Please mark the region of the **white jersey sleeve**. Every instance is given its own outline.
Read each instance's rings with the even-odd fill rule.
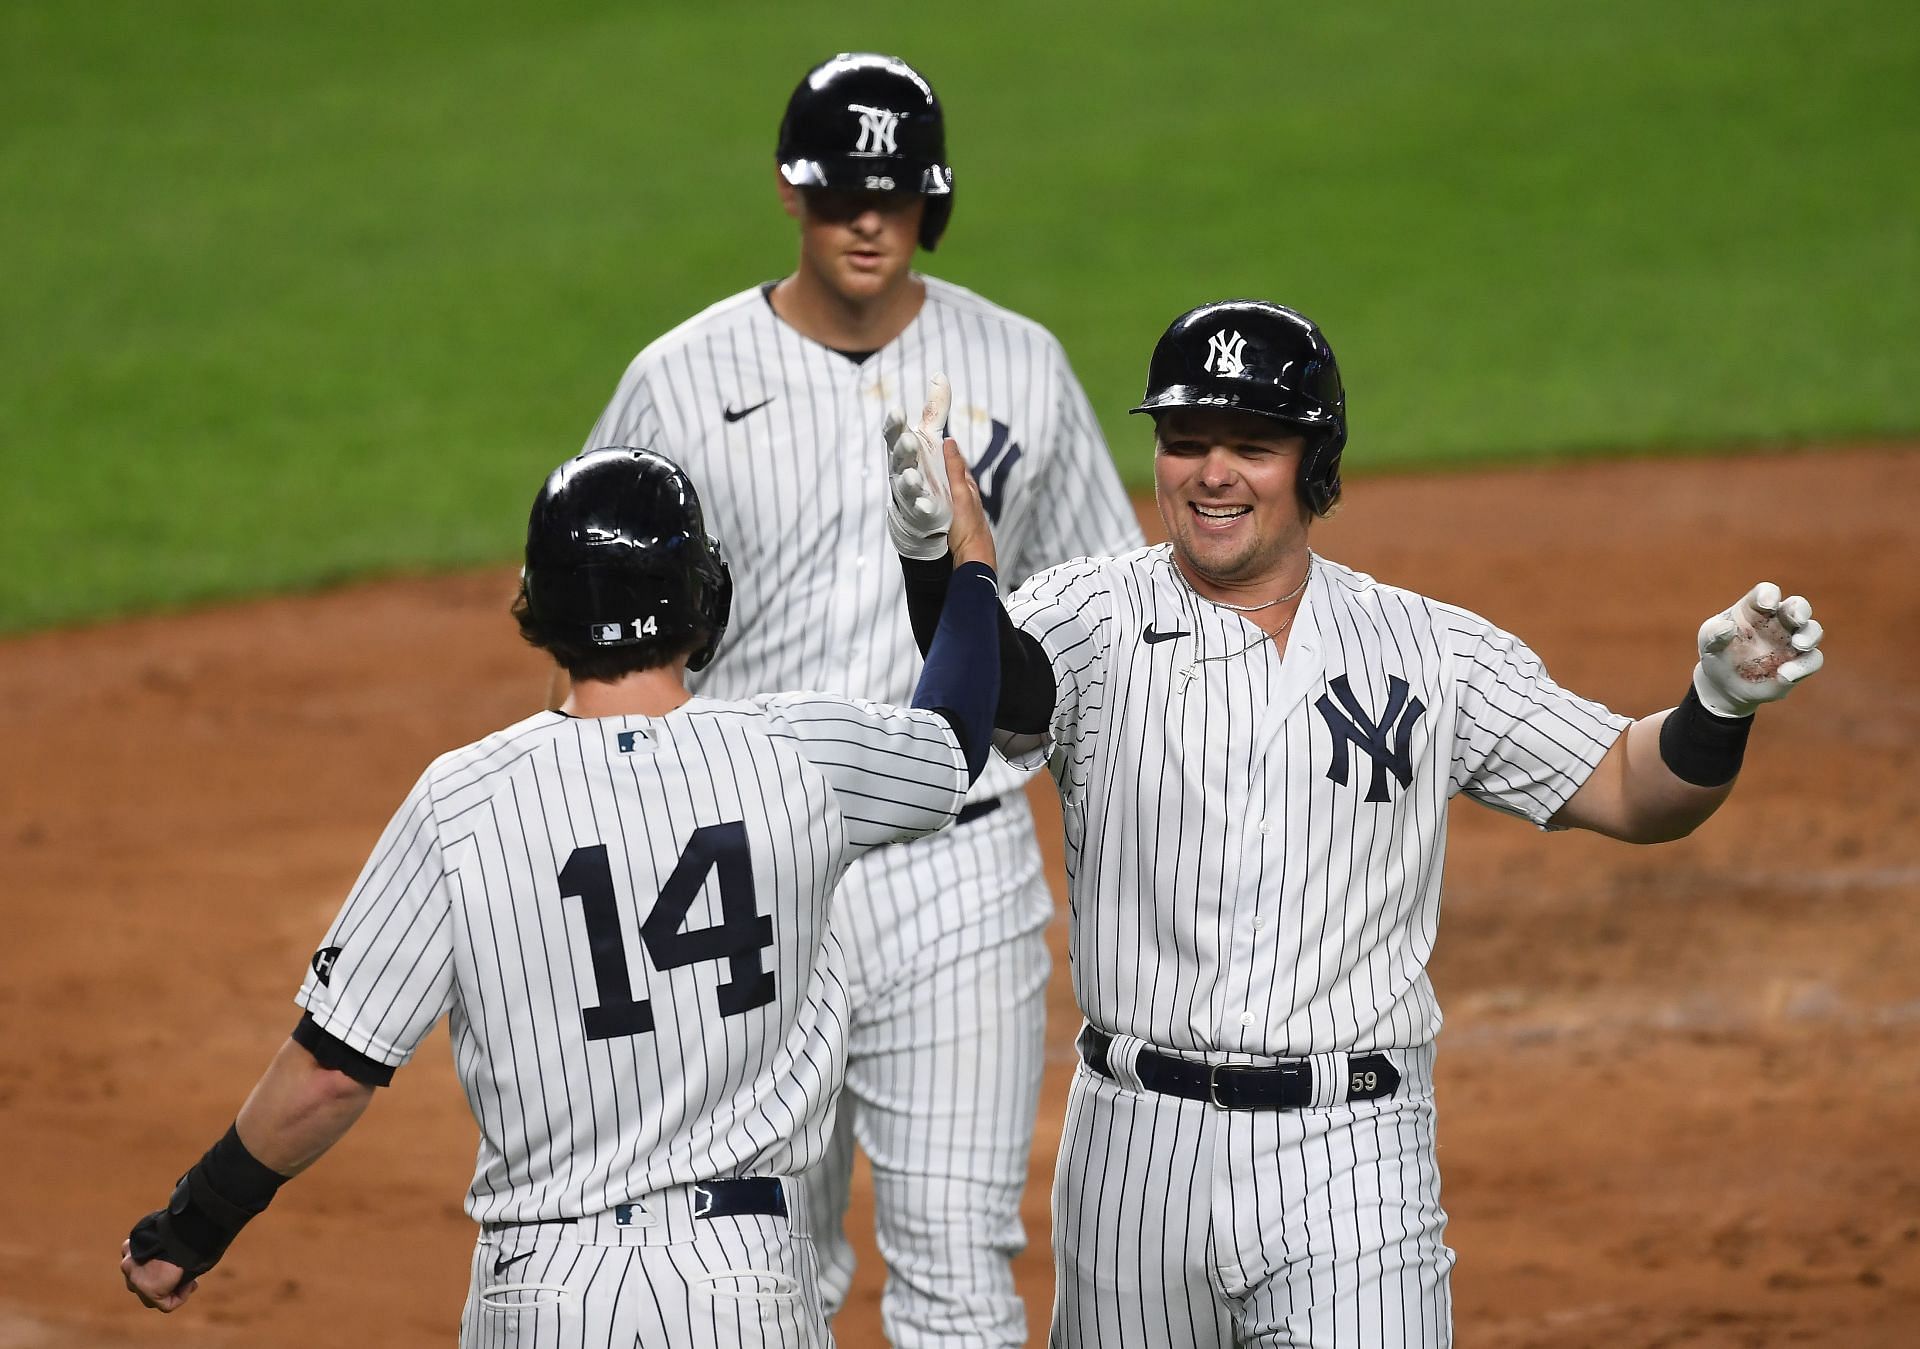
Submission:
[[[1046,736],[996,735],[996,747],[1016,766],[1026,770],[1047,762],[1065,795],[1074,800],[1085,785],[1083,769],[1105,721],[1107,677],[1111,643],[1113,595],[1106,581],[1103,559],[1084,559],[1057,566],[1033,578],[1005,602],[1013,624],[1039,640],[1048,660],[1055,683],[1054,710]]]
[[[929,834],[949,825],[964,803],[969,781],[966,762],[956,733],[940,713],[813,693],[764,695],[751,700],[764,709],[775,732],[791,735],[799,752],[822,772],[834,792],[845,822],[848,842],[854,853]]]
[[[612,446],[628,446],[654,449],[671,456],[671,451],[662,444],[664,433],[650,379],[651,361],[644,351],[631,362],[603,413],[590,432],[581,452]]]
[[[1587,779],[1630,720],[1560,687],[1548,675],[1539,657],[1520,639],[1467,612],[1440,605],[1443,623],[1449,619],[1459,690],[1449,794],[1463,791],[1482,803],[1543,825]]]
[[[359,1053],[390,1066],[403,1065],[451,1004],[453,989],[453,952],[447,876],[430,789],[431,769],[421,777],[386,828],[328,933],[296,998],[321,1029]]]
[[[1052,419],[1050,452],[1040,458],[1032,496],[1045,513],[1019,534],[1005,577],[1011,586],[1049,567],[1081,557],[1103,557],[1128,552],[1145,545],[1143,534],[1089,401],[1058,342],[1049,342],[1045,350],[1051,367]]]

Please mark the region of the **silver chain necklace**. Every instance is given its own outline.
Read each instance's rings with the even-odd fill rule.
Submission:
[[[1288,602],[1301,594],[1311,577],[1313,557],[1309,554],[1308,568],[1301,582],[1291,591],[1284,595],[1258,604],[1242,605],[1222,600],[1216,600],[1201,594],[1191,583],[1176,562],[1175,569],[1183,583],[1197,597],[1213,605],[1243,614],[1257,612]]]
[[[1184,697],[1201,664],[1229,660],[1246,654],[1266,642],[1273,640],[1286,630],[1297,615],[1297,611],[1269,630],[1254,624],[1261,635],[1238,650],[1216,655],[1196,655],[1177,671],[1178,682],[1175,692]],[[1210,599],[1196,591],[1181,572],[1181,578],[1196,597],[1211,603],[1243,614],[1268,608],[1299,596],[1304,590],[1311,577],[1313,560],[1310,553],[1307,571],[1301,583],[1286,595],[1257,605],[1243,606]],[[1196,631],[1196,647],[1200,640]]]

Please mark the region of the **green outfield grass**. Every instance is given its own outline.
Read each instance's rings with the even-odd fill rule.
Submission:
[[[1154,0],[853,8],[762,2],[435,5],[10,0],[0,11],[0,236],[6,243],[0,382],[0,631],[373,573],[510,558],[539,474],[578,447],[631,352],[690,311],[790,265],[792,230],[772,196],[771,140],[787,90],[810,62],[844,46],[900,50],[932,75],[948,107],[959,197],[949,241],[927,268],[1040,318],[1062,336],[1133,479],[1145,471],[1145,428],[1124,416],[1160,328],[1192,302],[1243,293],[1288,300],[1322,320],[1348,375],[1354,471],[1513,457],[1882,436],[1920,429],[1920,8],[1892,3],[1660,0],[1167,5]]]

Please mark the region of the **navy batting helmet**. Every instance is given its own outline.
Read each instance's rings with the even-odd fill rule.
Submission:
[[[1316,325],[1298,312],[1277,304],[1254,300],[1230,300],[1197,306],[1176,320],[1159,339],[1151,359],[1145,397],[1132,411],[1157,413],[1175,407],[1227,407],[1257,414],[1301,427],[1308,445],[1300,463],[1298,487],[1313,513],[1325,516],[1340,496],[1339,460],[1348,436],[1342,383],[1333,351]]]
[[[943,114],[938,100],[927,81],[902,59],[874,53],[841,53],[813,68],[793,92],[780,127],[776,155],[783,178],[796,187],[825,187],[848,190],[917,193],[927,199],[919,230],[919,245],[933,251],[944,231],[952,210],[952,171],[946,160]]]
[[[553,469],[535,500],[529,520],[523,576],[528,614],[542,627],[594,647],[606,648],[655,643],[668,650],[698,640],[687,665],[701,670],[712,657],[726,627],[732,592],[730,573],[717,542],[706,533],[699,498],[688,476],[668,457],[646,449],[611,447],[586,452]]]

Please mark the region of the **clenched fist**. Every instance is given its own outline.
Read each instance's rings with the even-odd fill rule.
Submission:
[[[1759,705],[1784,698],[1798,682],[1819,670],[1825,657],[1818,647],[1824,633],[1804,596],[1781,597],[1779,586],[1763,581],[1733,606],[1703,623],[1698,635],[1699,662],[1694,673],[1694,687],[1703,706],[1723,717],[1749,717]]]

